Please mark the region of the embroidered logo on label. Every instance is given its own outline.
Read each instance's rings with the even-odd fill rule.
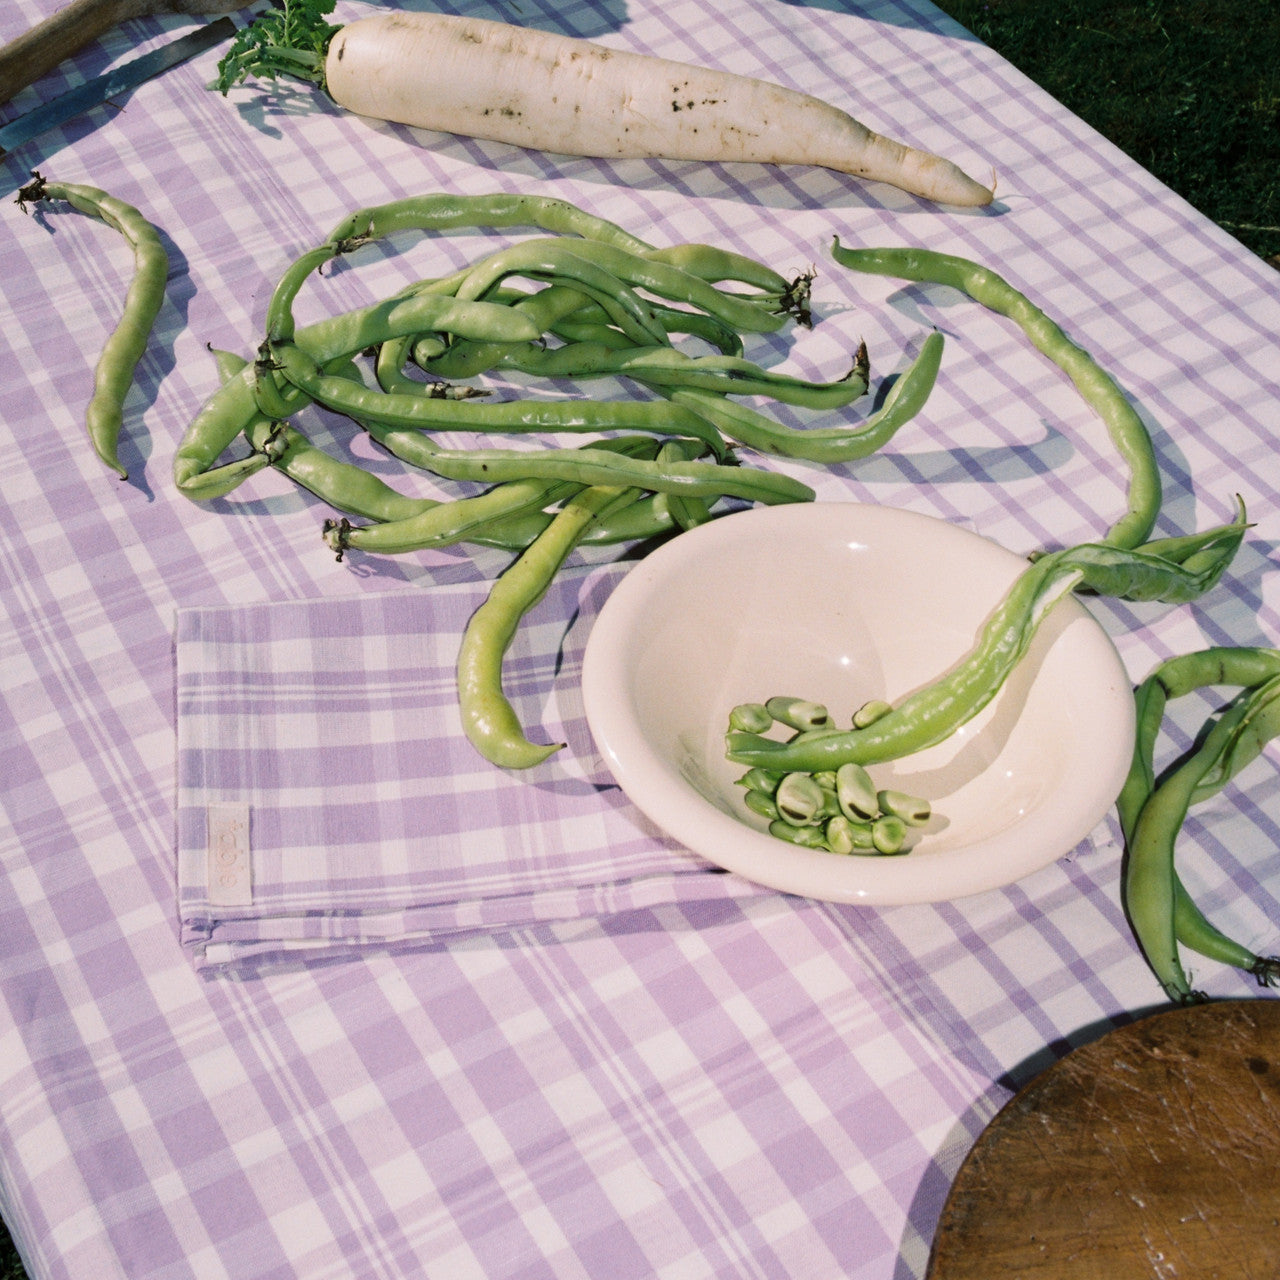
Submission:
[[[252,887],[248,803],[211,803],[207,809],[207,890],[210,904],[216,906],[252,906]]]

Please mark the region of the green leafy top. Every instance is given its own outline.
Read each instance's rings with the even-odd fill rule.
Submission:
[[[333,12],[337,0],[283,0],[283,9],[275,9],[238,31],[227,53],[219,63],[216,87],[225,96],[230,88],[251,76],[274,77],[284,75],[312,82],[325,89],[325,56],[331,39],[342,28],[327,21],[325,16]]]

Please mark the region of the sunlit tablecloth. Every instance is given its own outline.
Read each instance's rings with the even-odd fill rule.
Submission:
[[[1014,1088],[1069,1047],[1158,1004],[1161,995],[1130,939],[1119,900],[1119,836],[1112,821],[1051,867],[1007,889],[937,906],[845,909],[768,893],[727,894],[547,922],[235,980],[199,974],[184,944],[175,888],[175,621],[182,610],[404,591],[494,577],[505,557],[467,549],[337,562],[318,536],[326,508],[272,473],[205,507],[174,493],[171,456],[192,414],[218,383],[210,346],[252,353],[271,286],[283,266],[353,208],[415,192],[515,190],[563,196],[653,241],[716,240],[788,270],[819,264],[814,331],[763,339],[755,354],[806,375],[838,376],[863,337],[880,377],[903,368],[931,326],[948,336],[941,383],[926,410],[883,454],[853,467],[785,465],[828,498],[888,503],[944,517],[1022,551],[1089,539],[1122,510],[1124,476],[1102,429],[1065,380],[1009,326],[950,293],[846,276],[828,258],[829,243],[924,243],[991,262],[1117,374],[1151,427],[1168,488],[1160,533],[1183,533],[1226,519],[1239,492],[1257,525],[1224,583],[1194,607],[1092,605],[1136,679],[1163,657],[1210,643],[1276,643],[1278,276],[923,0],[798,5],[775,0],[594,0],[570,7],[537,1],[473,11],[778,80],[845,105],[867,124],[1000,178],[995,208],[962,213],[822,171],[564,158],[375,124],[343,114],[306,90],[207,92],[217,54],[206,55],[6,159],[10,191],[29,169],[108,188],[161,227],[173,262],[167,300],[127,409],[122,484],[90,455],[80,421],[93,366],[132,269],[127,246],[108,228],[69,212],[24,215],[5,195],[0,272],[0,489],[2,870],[0,881],[0,1206],[35,1280],[283,1280],[782,1277],[918,1278],[951,1177],[981,1128]],[[1276,945],[1280,792],[1266,760],[1189,824],[1184,874],[1215,920],[1253,946]],[[358,265],[312,280],[298,307],[308,319],[470,258],[474,239],[369,249]],[[8,104],[5,119],[190,24],[162,17],[132,21]],[[557,840],[556,808],[530,804],[507,833],[512,843]],[[0,16],[4,40],[52,10],[52,0],[9,0]],[[1193,976],[1212,995],[1249,995],[1250,979],[1205,963]],[[1210,705],[1194,698],[1175,713],[1171,741],[1186,740]],[[329,442],[394,475],[400,470],[333,427]],[[622,812],[636,839],[660,839],[638,815]]]

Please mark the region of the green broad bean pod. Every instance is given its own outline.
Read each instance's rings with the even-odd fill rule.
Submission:
[[[689,271],[654,253],[636,254],[600,241],[569,242],[573,253],[598,266],[631,288],[708,314],[740,332],[766,333],[779,331],[786,322],[787,314],[781,296],[788,290],[784,281],[781,291],[756,297],[719,289],[702,275]]]
[[[1209,773],[1241,743],[1240,759],[1253,759],[1264,744],[1280,732],[1280,675],[1239,694],[1187,756],[1154,788],[1132,822],[1124,881],[1125,904],[1132,928],[1144,954],[1169,998],[1183,1004],[1202,998],[1191,987],[1178,952],[1179,928],[1207,926],[1204,947],[1207,954],[1216,955],[1224,951],[1228,962],[1249,970],[1265,985],[1280,984],[1280,958],[1260,958],[1226,938],[1195,913],[1189,920],[1184,912],[1191,901],[1177,877],[1174,859],[1176,842],[1194,797]],[[1179,920],[1179,904],[1185,914]]]
[[[753,300],[768,305],[785,306],[803,286],[750,257],[715,245],[695,242],[686,242],[666,246],[630,251],[655,262],[665,264],[711,283],[737,282],[758,290]],[[807,284],[813,277],[807,274],[797,278]]]
[[[712,517],[712,504],[706,497],[692,497],[669,491],[666,495],[668,510],[681,530],[687,530],[708,522]],[[666,440],[659,448],[656,461],[661,465],[693,460],[683,441],[677,440]]]
[[[1130,470],[1126,512],[1109,530],[1104,541],[1126,548],[1136,548],[1149,538],[1162,503],[1162,481],[1148,429],[1115,379],[1026,296],[989,268],[958,256],[916,248],[844,248],[836,238],[831,254],[840,265],[857,271],[955,288],[982,306],[1015,322],[1035,348],[1062,370],[1104,423],[1112,442]]]
[[[370,436],[400,460],[450,480],[493,482],[528,477],[571,480],[590,485],[616,485],[696,498],[732,497],[769,504],[813,501],[814,490],[785,474],[711,462],[662,462],[621,457],[599,449],[505,449],[441,450],[419,431],[370,422],[363,424]]]
[[[1116,595],[1122,586],[1131,598],[1182,603],[1215,584],[1234,554],[1246,525],[1239,519],[1211,540],[1212,560],[1196,563],[1192,568],[1109,544],[1088,544],[1041,556],[1024,570],[984,624],[974,647],[947,674],[909,695],[869,725],[800,742],[782,743],[756,735],[730,731],[726,739],[728,758],[739,765],[809,771],[838,768],[847,761],[868,764],[902,758],[945,740],[991,701],[1028,648],[1043,618],[1062,596],[1080,587]]]
[[[246,436],[256,455],[268,461],[271,466],[336,510],[348,516],[382,522],[400,522],[416,519],[444,504],[435,499],[406,495],[363,467],[336,458],[316,446],[300,432],[286,424],[258,418],[248,429]]]
[[[477,377],[494,368],[511,345],[504,342],[480,342],[461,340],[443,343],[434,335],[420,335],[409,349],[411,357],[430,377],[447,380]],[[514,300],[508,297],[509,291],[500,288],[489,291],[488,298],[504,300],[514,310],[525,316],[540,334],[551,332],[563,317],[572,315],[587,305],[594,306],[584,294],[564,284],[547,284]],[[633,346],[632,340],[619,329],[615,329],[620,341]],[[601,308],[599,314],[609,320],[608,313]]]
[[[489,594],[467,623],[460,647],[457,678],[462,724],[467,737],[483,757],[499,767],[524,769],[540,764],[565,744],[535,744],[529,739],[503,687],[502,671],[505,656],[524,615],[543,597],[552,579],[591,523],[612,508],[639,496],[625,489],[591,486],[571,498],[543,532],[495,582]]]
[[[223,382],[194,415],[174,455],[173,476],[178,491],[197,502],[224,496],[251,474],[243,460],[216,469],[214,465],[258,414],[255,371],[248,363],[239,375]],[[305,326],[296,332],[294,344],[321,368],[398,337],[429,330],[451,299],[428,294],[397,296]],[[292,402],[292,412],[301,411],[310,401],[299,392]]]
[[[569,481],[527,478],[505,481],[477,495],[440,502],[432,501],[403,518],[370,517],[382,522],[364,526],[352,525],[348,519],[326,521],[322,531],[326,542],[341,560],[348,549],[383,554],[400,554],[469,541],[489,540],[496,528],[500,542],[507,541],[502,529],[528,515],[541,515],[546,509],[578,493],[585,485]],[[655,442],[647,437],[625,437],[595,444],[594,448],[635,457],[652,457],[656,452]],[[521,548],[533,540],[536,533],[523,538]]]
[[[272,348],[273,369],[311,400],[369,427],[375,423],[385,427],[425,431],[462,431],[482,433],[649,431],[661,435],[680,435],[700,440],[721,458],[726,452],[723,440],[712,424],[687,408],[662,401],[611,401],[580,399],[524,399],[512,401],[477,401],[436,396],[421,388],[421,393],[385,392],[345,376],[325,373],[297,343]]]
[[[494,367],[552,379],[567,378],[626,377],[668,393],[674,388],[698,389],[727,395],[764,396],[782,403],[820,410],[844,407],[867,393],[869,369],[865,346],[861,347],[847,373],[835,382],[818,382],[773,372],[743,358],[724,356],[693,356],[670,347],[619,349],[607,343],[581,342],[550,348],[535,343],[511,348]]]
[[[325,521],[322,532],[326,542],[340,561],[348,549],[353,548],[366,552],[394,555],[447,546],[468,540],[471,534],[505,518],[539,511],[581,490],[580,485],[523,479],[497,485],[479,494],[440,503],[406,519],[353,527],[347,519]]]
[[[700,339],[727,356],[740,356],[745,352],[741,334],[717,317],[695,309],[667,306],[656,300],[652,305],[652,310],[669,338],[678,335]]]
[[[550,285],[536,291],[512,305],[528,314],[543,331],[571,342],[588,341],[618,351],[633,351],[640,344],[615,324],[611,312],[567,285]],[[501,345],[458,342],[441,349],[414,348],[413,358],[422,370],[434,378],[451,379],[474,377],[494,369],[509,349]],[[701,311],[670,307],[653,300],[648,307],[666,334],[665,346],[673,335],[681,335],[701,339],[724,355],[741,358],[745,348],[740,334],[718,318]]]
[[[96,187],[84,184],[49,181],[36,172],[17,194],[17,202],[24,210],[27,204],[62,201],[119,232],[132,247],[135,269],[128,287],[121,316],[104,343],[95,367],[93,392],[85,411],[85,423],[90,442],[99,459],[123,480],[128,474],[119,457],[119,441],[123,425],[125,401],[165,298],[169,261],[160,233],[138,209]]]
[[[937,380],[943,346],[942,333],[935,331],[929,334],[909,368],[894,382],[881,407],[858,425],[795,430],[775,421],[754,409],[702,391],[676,387],[660,387],[674,402],[697,410],[709,418],[723,435],[762,453],[827,464],[858,460],[878,451],[922,409]]]
[[[455,295],[461,300],[479,299],[509,277],[516,276],[558,284],[589,297],[606,310],[614,324],[640,345],[662,345],[669,342],[666,331],[647,302],[629,285],[595,262],[578,252],[574,243],[567,240],[523,240],[496,252],[469,270]]]
[[[418,293],[414,298],[424,303],[431,298],[437,299],[429,322],[433,332],[479,341],[507,343],[531,341],[539,336],[539,332],[528,318],[509,306],[483,301],[464,301],[452,296]],[[289,353],[299,362],[305,361],[308,370],[315,367],[302,346],[294,341],[269,338],[262,345],[255,386],[259,407],[270,416],[283,417],[290,413],[279,384],[282,380],[298,381],[281,363],[285,358],[281,353]],[[278,331],[286,328],[283,321],[275,327]],[[345,379],[350,386],[356,385],[349,379]]]
[[[334,508],[349,515],[378,521],[402,521],[417,517],[440,504],[437,500],[405,495],[363,467],[341,461],[317,447],[295,428],[258,414],[245,428],[244,434],[254,452],[246,462],[253,462],[255,471],[271,466]],[[216,352],[219,371],[224,380],[236,377],[249,362],[232,352]]]
[[[1280,674],[1280,650],[1249,647],[1216,646],[1165,660],[1135,690],[1136,725],[1133,761],[1117,803],[1120,822],[1127,839],[1138,813],[1155,786],[1154,752],[1168,702],[1212,686],[1229,686],[1241,689],[1253,688]]]
[[[580,343],[606,348],[615,353],[634,351],[636,346],[619,330],[608,324],[606,320],[595,321],[571,318],[552,324],[548,329],[547,334],[568,343]],[[415,360],[419,354],[415,348]]]
[[[499,192],[472,196],[444,193],[411,197],[353,211],[334,226],[327,239],[330,243],[359,244],[406,232],[438,232],[458,230],[505,229],[519,227],[538,229],[560,235],[573,235],[610,242],[632,252],[645,253],[653,247],[613,223],[589,213],[559,198]]]
[[[1132,851],[1126,864],[1126,894],[1136,893],[1143,932],[1159,962],[1162,985],[1173,984],[1176,999],[1192,998],[1175,951],[1180,945],[1209,958],[1252,974],[1263,986],[1280,983],[1280,959],[1262,956],[1222,932],[1205,917],[1185,887],[1173,861],[1173,847],[1189,807],[1217,793],[1258,754],[1275,731],[1274,681],[1280,680],[1280,649],[1218,646],[1168,659],[1157,667],[1135,690],[1136,728],[1133,762],[1116,805],[1127,848],[1134,850],[1138,820],[1159,789],[1154,762],[1155,747],[1168,702],[1206,688],[1222,686],[1238,688],[1240,727],[1221,730],[1213,745],[1183,757],[1189,767],[1176,788],[1163,794],[1138,853],[1137,890],[1128,888],[1134,865]],[[1170,945],[1159,915],[1170,914],[1176,946]]]
[[[1241,506],[1232,522],[1177,541],[1176,553],[1181,560],[1151,553],[1147,548],[1124,549],[1103,543],[1083,545],[1055,554],[1060,563],[1067,560],[1083,574],[1080,589],[1099,595],[1135,601],[1155,601],[1174,604],[1188,603],[1201,597],[1220,580],[1239,548],[1250,525]]]
[[[266,335],[269,342],[292,341],[296,328],[293,307],[296,298],[308,277],[346,250],[343,246],[328,243],[296,257],[277,282],[268,306],[266,321]]]
[[[578,543],[582,548],[644,543],[663,539],[681,531],[668,510],[669,495],[662,493],[647,493],[629,504],[608,512],[590,524]],[[510,552],[520,552],[529,546],[550,524],[555,515],[549,512],[539,512],[493,521],[471,532],[467,537],[468,542]]]

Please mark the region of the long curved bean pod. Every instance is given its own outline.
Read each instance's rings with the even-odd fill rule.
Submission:
[[[127,290],[121,317],[104,344],[96,365],[94,391],[85,412],[85,423],[92,446],[102,462],[124,479],[128,473],[118,457],[118,443],[123,424],[124,401],[164,300],[170,262],[158,230],[138,209],[98,188],[83,184],[49,181],[37,173],[17,194],[20,206],[41,201],[64,201],[76,209],[107,224],[125,237],[134,253],[134,273]]]
[[[836,239],[832,251],[834,259],[844,267],[868,273],[956,288],[978,303],[1018,324],[1033,346],[1068,375],[1084,399],[1103,420],[1112,442],[1130,469],[1126,514],[1114,523],[1104,540],[1122,547],[1137,547],[1149,538],[1162,502],[1162,484],[1150,434],[1118,384],[1088,353],[1071,341],[1060,327],[1024,295],[990,269],[964,258],[922,249],[903,248],[847,249]]]
[[[943,334],[932,331],[909,367],[894,383],[880,408],[855,426],[795,430],[770,419],[749,406],[738,404],[705,392],[680,388],[662,388],[677,403],[686,405],[709,417],[723,435],[764,453],[829,464],[853,461],[866,457],[884,447],[894,435],[922,409],[935,384],[943,348]]]
[[[728,759],[748,767],[805,772],[833,770],[850,761],[865,765],[901,758],[942,742],[989,703],[1022,657],[1046,613],[1066,593],[1082,586],[1105,594],[1119,594],[1122,587],[1131,598],[1184,602],[1215,583],[1236,549],[1243,524],[1228,525],[1217,548],[1218,562],[1189,571],[1181,565],[1105,543],[1083,545],[1044,555],[1026,568],[985,623],[973,649],[939,680],[915,692],[867,727],[786,743],[750,733],[731,731],[726,737]]]
[[[501,519],[539,511],[581,490],[583,485],[526,479],[507,482],[475,495],[437,504],[430,509],[405,519],[354,527],[347,519],[325,521],[322,532],[326,542],[340,561],[348,548],[393,555],[452,545],[467,540],[473,532]]]
[[[795,280],[788,280],[766,265],[750,257],[719,246],[694,242],[684,242],[661,247],[629,250],[653,261],[667,264],[712,283],[731,281],[745,284],[759,291],[762,299],[776,299],[779,303],[792,297],[797,286]],[[807,274],[800,279],[812,279]]]
[[[843,408],[867,393],[868,365],[865,346],[861,346],[847,375],[835,381],[821,383],[770,371],[747,359],[725,356],[693,356],[670,347],[616,349],[601,343],[574,343],[552,349],[536,344],[513,346],[494,366],[551,379],[563,378],[626,377],[655,388],[699,389],[724,395],[766,396],[783,403],[816,409]]]
[[[300,432],[287,424],[258,419],[246,433],[250,445],[276,469],[336,510],[351,516],[380,522],[403,521],[417,518],[444,505],[436,499],[406,495],[362,467],[336,458],[316,446]]]
[[[815,495],[810,487],[785,474],[758,469],[698,461],[665,463],[619,456],[600,448],[562,449],[500,449],[452,450],[439,448],[419,431],[387,426],[373,421],[363,424],[372,438],[401,460],[449,480],[495,482],[526,477],[580,481],[585,484],[624,487],[710,498],[724,496],[771,504],[812,501]]]
[[[775,332],[784,326],[787,314],[783,307],[788,288],[785,282],[779,294],[759,298],[720,289],[702,276],[689,271],[654,253],[636,254],[607,243],[596,241],[547,241],[567,245],[573,254],[602,268],[634,289],[700,310],[743,332]]]
[[[458,341],[443,346],[431,336],[433,349],[426,359],[418,347],[427,335],[420,335],[411,349],[413,358],[430,376],[448,380],[475,377],[493,368],[508,348],[507,343]],[[596,307],[584,293],[562,284],[548,284],[511,302],[512,309],[521,312],[538,330],[539,334],[553,331],[558,322],[587,306]],[[504,289],[490,290],[489,298],[507,300]],[[615,330],[629,346],[633,341],[619,330]],[[612,324],[605,309],[599,307],[599,314]]]
[[[1173,877],[1174,899],[1174,935],[1179,945],[1224,965],[1239,969],[1255,978],[1259,986],[1270,987],[1280,986],[1280,957],[1259,954],[1224,933],[1205,917],[1182,883],[1175,865]]]
[[[690,529],[711,520],[711,504],[706,498],[692,497],[673,492],[667,494],[667,508],[672,518],[681,529]],[[663,441],[658,453],[658,462],[665,463],[689,460],[681,441],[675,440]]]
[[[517,433],[640,430],[698,438],[721,457],[726,450],[718,432],[703,416],[665,401],[601,401],[576,398],[553,400],[530,399],[481,403],[399,392],[384,392],[343,376],[323,373],[298,345],[285,344],[273,349],[276,365],[283,377],[316,402],[367,425],[375,423],[390,427],[426,430]]]
[[[296,257],[277,282],[267,309],[266,327],[267,341],[279,342],[292,340],[296,329],[293,313],[293,303],[308,277],[346,250],[341,246],[330,242]]]
[[[544,510],[579,492],[586,485],[570,481],[527,478],[504,481],[479,494],[446,502],[434,502],[404,518],[390,518],[378,524],[355,526],[347,520],[327,521],[322,531],[327,544],[341,556],[349,549],[386,554],[396,554],[478,540],[488,528],[543,514]],[[659,447],[650,437],[620,437],[596,444],[592,448],[635,457],[655,457]],[[519,545],[527,545],[532,535]]]
[[[701,339],[724,354],[731,356],[742,356],[744,349],[742,339],[736,330],[716,316],[699,310],[680,307],[668,306],[659,301],[654,301],[651,309],[668,336],[681,335]]]
[[[477,750],[489,761],[503,768],[530,768],[543,761],[565,744],[535,744],[529,740],[503,688],[502,672],[504,657],[524,615],[543,597],[554,575],[590,525],[609,508],[633,496],[624,489],[591,486],[572,498],[546,529],[494,584],[487,598],[470,618],[462,639],[457,663],[459,703],[464,731]]]
[[[432,232],[465,229],[531,227],[554,233],[608,241],[633,252],[645,253],[653,247],[614,224],[557,198],[499,192],[473,196],[444,193],[411,197],[357,210],[343,218],[326,237],[330,243],[363,243],[406,231]]]
[[[1160,804],[1154,804],[1155,792],[1139,814],[1129,846],[1129,856],[1125,879],[1126,906],[1130,922],[1139,945],[1169,998],[1183,1004],[1195,999],[1178,954],[1174,923],[1174,845],[1185,820],[1193,791],[1217,750],[1217,739],[1225,736],[1244,713],[1244,703],[1238,703],[1219,722],[1202,748],[1159,787]]]
[[[259,413],[244,429],[245,436],[254,452],[244,461],[255,463],[254,472],[270,465],[336,509],[358,517],[379,521],[407,520],[439,505],[436,500],[405,495],[362,467],[338,459],[315,446],[300,431]],[[236,377],[248,363],[244,358],[229,352],[216,352],[219,371],[224,380]]]
[[[541,333],[527,316],[509,306],[486,301],[462,300],[448,293],[422,289],[412,295],[424,308],[424,319],[434,333],[487,343],[508,344],[535,340]],[[288,377],[280,378],[279,351],[289,350],[302,358],[303,348],[279,335],[293,333],[293,319],[289,305],[294,291],[278,288],[268,311],[268,336],[263,342],[255,372],[255,392],[260,409],[271,417],[284,418],[291,412],[280,383]],[[310,255],[304,255],[297,262],[305,262]],[[282,293],[287,301],[282,305],[280,301]]]
[[[226,494],[246,477],[239,461],[213,471],[213,465],[258,413],[254,369],[248,365],[238,376],[226,381],[206,400],[187,428],[174,456],[173,471],[176,488],[197,502]],[[294,344],[320,367],[404,335],[419,333],[429,328],[449,299],[429,294],[407,294],[349,311],[298,329]],[[298,392],[293,408],[296,413],[308,403],[307,397]]]
[[[615,325],[609,311],[591,299],[563,285],[551,285],[529,295],[528,299],[514,304],[516,308],[526,312],[546,332],[570,341],[590,341],[615,350],[633,350],[639,343]],[[672,307],[654,301],[649,308],[668,337],[679,334],[703,340],[726,356],[741,357],[744,350],[741,335],[718,318],[701,311]],[[500,345],[460,342],[428,353],[415,346],[414,361],[431,376],[446,379],[458,379],[478,376],[496,367],[508,349]]]
[[[1082,571],[1081,589],[1100,595],[1129,600],[1179,604],[1198,599],[1217,583],[1234,557],[1249,526],[1241,511],[1233,522],[1196,535],[1201,548],[1192,555],[1181,549],[1186,558],[1180,561],[1149,553],[1145,547],[1126,549],[1105,543],[1087,544],[1054,554],[1066,558]]]
[[[666,333],[647,302],[628,284],[577,251],[574,242],[564,239],[539,239],[518,242],[489,256],[471,269],[456,293],[461,299],[479,299],[510,276],[563,283],[591,298],[608,311],[614,322],[638,343],[661,345],[667,341]]]
[[[1228,686],[1240,689],[1252,689],[1280,674],[1280,650],[1249,647],[1216,646],[1207,649],[1179,655],[1160,664],[1135,690],[1136,723],[1133,762],[1117,802],[1118,815],[1125,839],[1130,837],[1139,812],[1155,787],[1154,751],[1168,702],[1208,687]],[[1207,795],[1202,784],[1194,798],[1201,799]]]
[[[213,465],[239,436],[260,420],[271,421],[260,411],[256,391],[256,374],[253,364],[247,363],[241,373],[223,382],[198,410],[188,427],[174,457],[173,474],[176,489],[190,500],[200,502],[224,497],[251,476],[271,463],[265,454],[255,454],[217,466]],[[308,401],[299,394],[296,407],[302,408]]]
[[[1280,650],[1246,647],[1213,647],[1171,658],[1159,666],[1135,689],[1136,727],[1133,761],[1116,805],[1126,845],[1131,846],[1139,815],[1157,789],[1153,752],[1168,702],[1209,686],[1230,686],[1246,692],[1259,689],[1280,678]],[[1176,942],[1215,961],[1250,972],[1263,985],[1280,983],[1280,959],[1261,956],[1223,933],[1205,917],[1180,880],[1175,864],[1169,873],[1173,888],[1172,915]],[[1262,722],[1256,720],[1242,733],[1223,735],[1223,748],[1208,761],[1189,795],[1188,806],[1215,794],[1261,750],[1265,738],[1257,731]]]
[[[668,493],[650,493],[619,509],[611,511],[591,524],[579,542],[578,546],[603,546],[644,542],[667,537],[681,530],[671,514]],[[550,512],[526,514],[492,522],[470,533],[466,541],[502,550],[517,552],[529,546],[549,525],[554,517]]]
[[[1247,741],[1242,753],[1252,758],[1264,743],[1280,732],[1280,675],[1240,694],[1215,722],[1201,742],[1151,793],[1133,823],[1124,882],[1126,908],[1135,934],[1148,961],[1170,999],[1183,1003],[1199,998],[1190,986],[1178,952],[1177,913],[1179,885],[1174,862],[1175,846],[1194,796],[1207,773],[1235,751],[1237,743]],[[1280,963],[1261,962],[1250,954],[1251,970],[1264,982],[1280,979]],[[1207,945],[1217,948],[1223,936],[1212,930]],[[1192,904],[1183,889],[1182,909]],[[1198,912],[1194,913],[1191,924],[1198,928]]]

